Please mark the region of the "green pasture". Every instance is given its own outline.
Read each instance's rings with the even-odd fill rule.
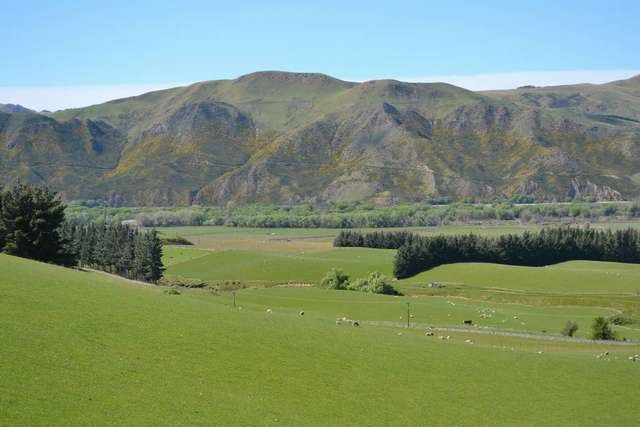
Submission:
[[[353,278],[363,277],[372,271],[378,271],[392,278],[394,251],[363,248],[334,248],[323,252],[279,253],[268,251],[225,250],[217,251],[206,251],[190,248],[165,247],[165,257],[168,265],[167,274],[193,278],[212,282],[230,280],[270,284],[285,283],[318,283],[331,267],[341,268]],[[502,289],[560,294],[627,294],[640,296],[640,265],[589,261],[572,261],[544,267],[529,267],[479,263],[465,263],[444,265],[399,282],[395,286],[407,293],[420,293],[432,282],[440,282],[450,286],[462,286],[470,288]]]
[[[354,248],[337,248],[322,252],[301,253],[297,254],[240,250],[213,251],[203,256],[200,251],[194,252],[194,257],[183,262],[169,263],[166,275],[174,275],[211,282],[233,280],[238,280],[243,282],[272,284],[279,283],[317,283],[332,267],[342,268],[354,277],[364,277],[371,271],[376,270],[390,276],[392,272],[392,261],[395,251],[389,250]],[[182,257],[187,258],[193,249],[166,247],[164,257]],[[177,252],[183,255],[173,255]]]
[[[588,261],[571,261],[549,266],[539,267],[531,267],[515,266],[481,263],[465,263],[444,265],[402,281],[406,284],[423,286],[431,282],[442,282],[447,284],[481,288],[491,288],[552,293],[571,294],[597,294],[628,293],[640,297],[640,265],[619,263]],[[414,285],[408,288],[417,289]]]
[[[231,295],[194,290],[168,296],[161,287],[138,285],[97,273],[75,271],[0,254],[0,425],[186,425],[419,425],[636,425],[640,400],[636,391],[640,365],[627,359],[640,351],[640,347],[572,343],[451,333],[450,341],[424,336],[424,330],[375,325],[375,321],[390,321],[402,315],[405,299],[316,289],[276,289],[243,290],[236,295],[242,308],[232,306]],[[446,299],[414,298],[410,301],[418,320],[441,319],[449,310]],[[358,328],[334,322],[339,313],[368,320]],[[596,312],[571,311],[564,314],[551,310],[540,315],[559,322],[563,315],[590,316]],[[452,312],[457,320],[474,312],[463,305]],[[519,316],[533,323],[534,312],[518,306]],[[497,305],[495,312],[510,316],[507,306]]]
[[[607,317],[617,313],[615,310],[607,308],[572,306],[552,307],[538,307],[521,304],[502,304],[485,301],[475,301],[464,298],[442,297],[396,297],[347,291],[336,291],[314,288],[254,288],[236,292],[237,304],[244,308],[248,306],[259,309],[282,309],[292,313],[304,310],[306,315],[329,320],[344,317],[365,321],[376,322],[385,325],[406,326],[408,309],[410,314],[409,323],[424,329],[429,326],[463,327],[464,319],[473,321],[472,330],[491,330],[528,332],[536,334],[559,335],[566,322],[570,320],[578,322],[579,327],[576,337],[589,337],[591,324],[596,316]],[[640,338],[640,325],[634,325],[634,328],[618,329],[620,337],[631,339]]]

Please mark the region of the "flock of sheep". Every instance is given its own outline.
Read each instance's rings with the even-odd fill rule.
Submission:
[[[339,317],[335,321],[336,325],[340,325],[344,323],[349,324],[354,327],[360,327],[360,321],[347,318],[348,317]],[[640,361],[640,354],[636,354],[628,357],[629,360],[635,362]],[[610,353],[606,351],[602,353],[595,356],[600,359],[607,359]],[[426,331],[425,336],[431,337],[435,335],[431,327]],[[483,314],[490,318],[491,314],[495,313],[495,310],[486,310]],[[438,338],[442,340],[449,340],[452,338],[448,335],[439,335]],[[464,342],[468,344],[473,344],[474,342],[470,339],[466,339]],[[266,309],[266,311],[269,314],[273,313],[272,309],[270,308]],[[302,309],[299,313],[299,316],[304,316],[305,313]],[[471,321],[466,321],[463,323],[467,324]],[[537,353],[542,355],[542,350]],[[514,319],[517,319],[518,317],[514,315]],[[493,313],[489,312],[492,311]]]

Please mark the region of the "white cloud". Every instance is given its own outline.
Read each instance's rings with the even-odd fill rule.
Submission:
[[[152,91],[185,85],[183,83],[169,83],[163,84],[71,86],[26,86],[22,87],[0,86],[0,103],[19,104],[35,110],[48,110],[53,111],[61,109],[82,107],[100,103],[115,99],[133,96]],[[539,71],[468,75],[430,75],[414,77],[393,77],[398,80],[412,82],[445,82],[472,90],[511,89],[524,85],[545,86],[585,83],[599,84],[631,77],[640,74],[640,70],[570,70],[566,71]]]
[[[400,78],[399,80],[411,82],[444,82],[472,90],[511,89],[526,85],[543,86],[551,86],[586,83],[599,84],[629,78],[640,74],[640,70],[568,70],[564,71],[539,71],[469,75],[436,75]]]
[[[81,107],[100,103],[115,99],[139,95],[147,92],[185,85],[180,83],[171,83],[170,84],[108,85],[76,86],[26,86],[22,87],[0,86],[0,103],[19,104],[35,110],[47,110],[54,111],[62,109]]]

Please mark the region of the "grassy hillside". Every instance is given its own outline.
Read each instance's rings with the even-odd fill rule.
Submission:
[[[406,280],[407,283],[449,282],[453,284],[485,288],[499,288],[516,290],[561,293],[565,294],[614,293],[628,293],[640,296],[640,265],[589,261],[571,261],[544,267],[527,267],[477,263],[451,264],[439,267]]]
[[[17,179],[47,182],[71,198],[105,199],[116,205],[161,205],[274,203],[285,204],[364,200],[382,204],[421,200],[429,196],[505,196],[525,194],[546,200],[567,200],[584,196],[604,200],[629,199],[640,196],[640,103],[637,96],[640,84],[637,78],[605,85],[582,85],[477,93],[443,83],[409,83],[387,80],[356,83],[343,81],[321,74],[268,71],[249,74],[236,79],[203,82],[92,106],[44,115],[7,109],[0,117],[0,186]]]
[[[420,329],[405,330],[365,323],[359,328],[335,324],[330,315],[358,309],[365,296],[338,292],[342,306],[334,306],[334,295],[300,294],[296,303],[285,293],[260,295],[251,290],[241,294],[242,310],[232,308],[229,294],[218,296],[198,291],[169,296],[157,288],[137,285],[91,273],[79,272],[0,255],[0,342],[0,423],[9,425],[60,424],[172,424],[315,425],[319,424],[392,425],[422,424],[445,425],[626,425],[635,424],[639,402],[635,391],[638,366],[626,359],[639,348],[527,340],[515,337],[474,336],[474,344],[464,343],[465,335],[451,333],[451,341],[425,337]],[[287,296],[286,301],[267,313],[262,302],[275,303]],[[391,297],[375,297],[372,301],[398,301]],[[380,318],[390,316],[390,308],[381,309]],[[594,356],[609,350],[606,360]],[[371,317],[378,317],[376,309],[368,308]],[[306,309],[304,318],[297,314],[300,309]]]

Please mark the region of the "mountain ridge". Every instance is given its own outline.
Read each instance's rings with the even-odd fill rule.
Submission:
[[[444,195],[455,197],[530,194],[542,200],[566,200],[587,195],[600,200],[637,198],[640,194],[640,76],[601,85],[581,85],[475,92],[444,83],[408,83],[395,80],[376,80],[360,83],[343,81],[324,74],[262,71],[227,80],[207,81],[45,115],[32,112],[0,112],[0,185],[8,185],[19,179],[50,184],[68,198],[97,198],[124,205],[162,205],[270,203],[322,203],[344,200],[364,200],[385,204]],[[84,163],[85,173],[77,168]]]

